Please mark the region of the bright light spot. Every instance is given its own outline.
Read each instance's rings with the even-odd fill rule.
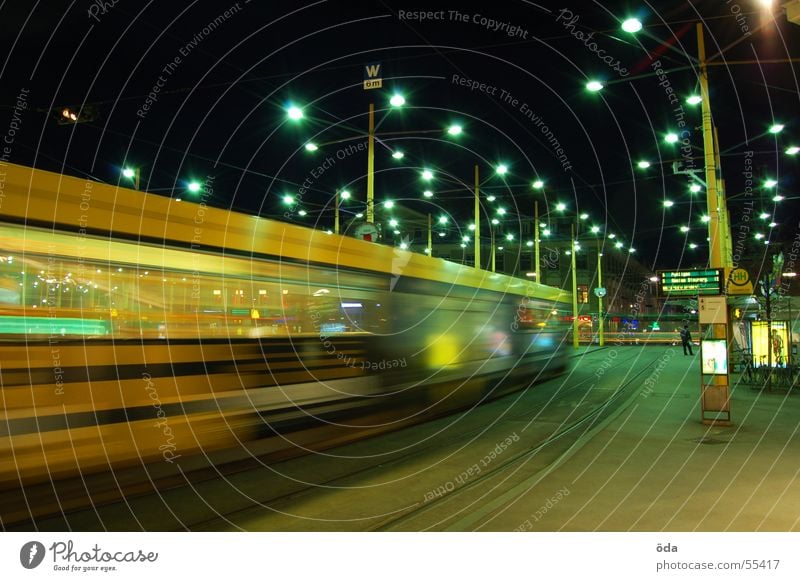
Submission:
[[[361,219],[365,216],[364,215],[363,213],[357,213],[355,216],[356,218]]]
[[[530,240],[526,242],[526,246],[528,247],[532,247],[534,244],[535,243],[531,240]]]
[[[679,141],[679,136],[675,133],[668,133],[665,137],[665,141],[670,144],[675,143]]]
[[[394,207],[394,202],[390,200],[386,200],[383,205],[386,209],[390,209]]]
[[[674,206],[674,202],[670,200],[664,200],[663,205],[667,208]]]
[[[592,226],[591,228],[591,232],[597,234],[595,233],[599,233],[600,229],[600,227],[598,226]]]
[[[408,248],[408,244],[405,242],[401,242],[400,247],[401,249],[406,250]]]
[[[561,202],[560,202],[556,204],[556,210],[558,211],[562,211],[562,212],[566,210],[566,204]]]
[[[777,225],[777,223],[775,222],[770,222],[769,225],[770,228],[775,228]]]
[[[783,124],[777,123],[775,124],[774,124],[769,128],[769,132],[773,134],[777,134],[783,130],[785,126]]]
[[[760,233],[756,233],[755,235],[755,239],[759,240],[764,238],[764,235]]]
[[[506,240],[511,241],[515,240],[514,239],[514,235],[510,233],[509,232],[506,236]]]
[[[628,251],[630,252],[628,253],[632,253],[636,252],[636,249],[632,247],[630,247]]]
[[[581,220],[585,220],[589,218],[589,217],[588,213],[583,213],[579,216]]]
[[[622,22],[622,27],[623,31],[630,33],[636,33],[642,29],[642,25],[641,21],[635,18],[629,18]]]
[[[650,167],[651,165],[649,161],[643,160],[641,161],[639,161],[637,165],[640,169],[646,169]]]
[[[493,218],[491,221],[491,222],[493,225],[497,225],[499,224],[499,220],[497,218]]]
[[[497,166],[496,170],[497,174],[501,175],[505,175],[508,171],[508,166],[504,164],[501,164]]]
[[[290,106],[287,111],[289,118],[293,120],[298,120],[304,117],[303,111],[299,107],[295,106]]]
[[[759,215],[762,220],[766,220],[770,218],[771,216],[769,213],[763,212]]]
[[[532,186],[536,189],[540,189],[544,187],[544,182],[541,180],[537,180],[533,182]]]
[[[351,198],[351,194],[349,191],[345,190],[344,190],[340,192],[340,195],[341,199],[346,200],[350,199]]]
[[[696,105],[702,103],[702,97],[698,95],[690,95],[686,100],[687,104],[692,105]]]
[[[402,95],[396,94],[390,98],[390,104],[395,107],[400,107],[404,105],[406,101],[405,100],[405,99]]]
[[[318,150],[318,146],[315,144],[310,142],[305,145],[305,149],[310,152],[312,152]]]
[[[462,241],[464,242],[468,242],[470,241],[470,237],[465,235],[465,236],[462,237]]]
[[[617,236],[613,233],[611,233],[607,235],[611,239],[617,238],[615,237]]]
[[[307,215],[307,212],[304,210],[299,210],[298,214],[302,217]]]
[[[459,135],[462,133],[463,129],[461,125],[460,125],[455,124],[450,126],[447,130],[448,134],[455,136]]]
[[[618,241],[618,242],[615,243],[615,247],[617,248],[621,248],[623,247],[623,243]]]
[[[497,213],[502,216],[506,214],[506,210],[503,208],[501,207],[497,209]]]
[[[430,180],[434,177],[432,171],[426,169],[422,171],[422,178],[425,180]]]
[[[474,224],[469,224],[468,229],[471,231],[475,231],[476,229],[476,225]]]
[[[699,246],[695,243],[690,243],[689,245],[690,249],[695,249]]]
[[[195,193],[199,192],[201,188],[201,184],[199,182],[193,181],[188,184],[187,188],[190,192]]]
[[[543,231],[543,235],[546,236],[550,236],[551,232],[550,229],[546,228]]]
[[[781,195],[775,195],[772,199],[772,201],[777,202],[779,202],[785,199],[785,197]]]
[[[685,233],[689,232],[690,228],[687,226],[681,226],[680,229],[681,232]]]
[[[445,224],[448,222],[448,218],[445,216],[440,216],[438,220],[439,223],[441,224]]]
[[[603,89],[604,85],[600,82],[596,80],[591,80],[593,81],[589,81],[586,85],[586,89],[590,91],[591,92],[597,92]]]
[[[795,155],[799,153],[800,153],[800,147],[794,146],[789,146],[785,151],[786,154],[791,155]]]
[[[283,196],[283,203],[286,204],[293,204],[294,202],[294,196],[288,194]]]
[[[123,176],[128,179],[133,179],[135,175],[135,170],[134,170],[130,168],[124,168],[122,174]]]
[[[423,193],[424,197],[428,198],[432,198],[433,196],[433,192],[429,190],[425,190]]]
[[[701,191],[701,186],[697,184],[692,184],[689,188],[690,192],[693,193],[697,193]]]
[[[401,151],[397,150],[392,153],[392,157],[395,159],[401,159],[404,157],[404,153]]]
[[[389,225],[394,228],[396,228],[399,224],[398,220],[394,219],[392,219],[389,221]]]
[[[766,181],[765,179],[763,186],[766,188],[770,188],[775,187],[778,183],[776,180],[772,179],[767,179]]]
[[[441,237],[443,237],[447,234],[444,232],[439,232],[438,235]]]
[[[702,215],[701,217],[701,221],[704,223],[708,223],[710,220],[710,216],[706,215]]]
[[[492,195],[491,195],[487,197],[487,200],[490,202],[494,202],[496,200],[496,196]]]
[[[400,231],[399,230],[395,230],[392,232],[396,235],[399,235],[400,233]]]

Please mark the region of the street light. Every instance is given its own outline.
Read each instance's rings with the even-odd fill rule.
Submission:
[[[140,180],[140,172],[139,168],[133,168],[127,167],[123,169],[122,174],[126,179],[130,179],[134,181],[134,189],[139,190]]]

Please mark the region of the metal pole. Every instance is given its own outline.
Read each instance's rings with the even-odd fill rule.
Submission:
[[[134,172],[134,184],[136,191],[140,190],[140,169],[135,167]]]
[[[366,221],[371,224],[374,223],[374,104],[370,102],[369,109],[368,151],[367,191],[367,206]]]
[[[340,232],[340,225],[339,202],[339,191],[340,190],[336,189],[335,194],[335,216],[334,233],[338,235]]]
[[[573,314],[573,347],[577,350],[579,347],[579,327],[578,314],[577,291],[576,261],[575,254],[575,225],[571,223],[571,259],[572,281],[572,292]]]
[[[430,213],[428,215],[427,244],[428,250],[428,255],[432,257],[432,217]]]
[[[540,251],[539,228],[539,214],[538,199],[534,203],[534,235],[535,261],[534,265],[535,279],[537,283],[541,283],[540,268]]]
[[[707,188],[707,209],[709,217],[709,268],[719,268],[723,266],[721,249],[722,241],[719,230],[720,222],[716,162],[715,157],[714,138],[708,81],[708,73],[705,58],[705,51],[703,31],[703,24],[698,22],[696,26],[698,42],[699,64],[699,75],[702,103],[702,113],[704,148],[705,172]]]
[[[598,295],[598,312],[599,334],[599,346],[604,346],[604,326],[603,303],[603,297]],[[602,289],[602,255],[600,241],[598,238],[597,243],[597,261],[598,283],[598,287]]]
[[[474,170],[474,182],[475,186],[474,191],[474,222],[475,226],[474,237],[474,266],[476,269],[481,268],[480,249],[480,211],[479,188],[479,166],[475,163]]]
[[[495,230],[494,225],[490,225],[491,237],[491,270],[493,273],[496,272],[496,258],[495,235]]]

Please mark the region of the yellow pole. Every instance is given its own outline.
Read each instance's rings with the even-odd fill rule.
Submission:
[[[575,225],[571,223],[571,260],[572,282],[573,323],[573,347],[578,350],[579,346],[579,325],[578,314],[577,291],[577,276],[576,269],[575,246]]]
[[[367,210],[366,221],[371,224],[374,223],[374,104],[370,102],[369,109],[368,153],[367,191]]]
[[[335,192],[335,218],[334,233],[339,235],[340,231],[340,225],[339,202],[339,191],[338,188]]]
[[[134,184],[137,191],[140,190],[140,170],[139,168],[135,168],[134,173],[135,180]]]
[[[496,258],[495,235],[495,229],[493,225],[490,225],[491,237],[491,270],[493,273],[496,272]]]
[[[598,295],[598,313],[599,335],[599,346],[604,346],[604,326],[603,303],[603,297]],[[598,283],[598,287],[602,289],[602,255],[600,241],[598,238],[597,243],[597,261]]]
[[[474,267],[477,269],[481,268],[480,249],[480,211],[479,188],[479,166],[475,163],[474,172],[474,180],[475,184],[474,193],[474,222],[475,226],[474,237]]]
[[[539,215],[538,200],[536,200],[534,204],[534,235],[535,261],[534,265],[535,279],[537,283],[541,283],[540,270],[540,251],[539,228]]]
[[[719,268],[723,266],[721,249],[722,239],[720,232],[719,199],[718,191],[716,162],[708,80],[708,74],[705,57],[703,26],[699,21],[696,26],[697,30],[699,61],[699,75],[702,103],[702,113],[704,148],[705,171],[707,190],[707,209],[709,217],[709,237],[710,241],[709,268]]]
[[[727,205],[725,181],[721,178],[719,187],[720,203],[720,224],[722,240],[722,262],[724,267],[729,268],[733,268],[732,254],[733,256],[733,246],[730,225],[729,213]],[[719,147],[718,129],[714,126],[714,132],[715,154],[717,167],[721,167],[721,161]]]

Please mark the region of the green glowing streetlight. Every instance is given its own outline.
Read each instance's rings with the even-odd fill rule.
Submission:
[[[619,249],[623,248],[623,243],[619,241],[615,243],[615,247]]]
[[[390,105],[394,107],[402,107],[406,102],[405,98],[402,95],[398,94],[394,94],[390,99]]]
[[[398,220],[394,219],[390,219],[392,220],[389,220],[389,225],[394,228],[396,228],[399,224]]]
[[[786,198],[782,195],[778,195],[780,194],[776,195],[772,198],[772,201],[777,202],[783,201]]]
[[[672,132],[665,134],[665,141],[670,144],[673,144],[679,141],[679,137],[676,133]]]
[[[497,214],[502,216],[506,214],[506,209],[501,207],[497,209]]]
[[[765,188],[772,188],[776,186],[777,186],[778,182],[776,180],[772,179],[766,179],[763,184],[764,189]]]
[[[706,223],[710,222],[710,216],[708,215],[702,215],[700,219],[701,219],[701,222]]]
[[[673,206],[674,206],[674,202],[670,200],[665,200],[663,201],[663,205],[665,208],[669,208]]]
[[[557,211],[561,212],[565,211],[567,207],[565,203],[561,202],[558,202],[555,207]]]
[[[589,218],[589,214],[587,213],[583,213],[578,217],[582,220],[586,220]]]
[[[786,154],[791,155],[795,155],[799,153],[800,153],[800,147],[796,146],[789,146],[785,151]]]
[[[637,166],[641,169],[646,169],[650,167],[651,165],[652,164],[648,161],[646,160],[642,160],[637,163]]]
[[[423,180],[429,181],[433,179],[433,173],[431,170],[425,169],[424,171],[423,169],[421,176]]]
[[[448,220],[449,219],[445,216],[440,216],[438,219],[439,224],[447,224]]]
[[[759,215],[762,220],[766,220],[770,218],[771,216],[769,213],[763,212]]]
[[[494,218],[490,220],[493,225],[498,225],[500,223],[498,219],[497,218]]]
[[[403,158],[404,157],[404,153],[402,151],[398,150],[397,150],[393,152],[392,155],[393,158],[398,160]]]
[[[433,192],[429,190],[425,190],[422,195],[426,198],[432,198],[434,194],[433,193]]]
[[[449,126],[447,130],[447,133],[452,136],[457,136],[461,134],[463,130],[462,126],[458,124],[454,124],[450,126]]]
[[[283,196],[282,200],[284,204],[289,205],[294,204],[295,200],[294,196],[290,195],[291,194],[287,194]]]
[[[296,121],[302,119],[304,116],[302,109],[294,105],[292,105],[287,108],[287,114],[290,120]]]
[[[680,227],[680,231],[683,233],[685,233],[689,232],[690,228],[689,227],[684,225]]]
[[[686,99],[686,103],[690,105],[695,106],[701,103],[702,103],[702,97],[698,95],[694,94],[692,95],[691,95]]]
[[[596,80],[590,80],[586,85],[586,89],[591,92],[598,92],[602,90],[604,86],[600,81]]]
[[[351,198],[351,194],[349,191],[345,190],[344,190],[340,192],[340,196],[342,200],[347,200]]]
[[[509,241],[513,241],[514,240],[514,236],[512,233],[508,233],[505,238]]]
[[[305,144],[305,149],[310,152],[313,152],[318,150],[318,146],[315,144],[311,142]]]
[[[466,235],[462,236],[462,241],[465,242],[465,243],[470,241],[470,237]]]
[[[194,181],[192,181],[188,183],[187,188],[190,193],[197,193],[201,190],[202,186],[201,186],[200,182]]]
[[[701,190],[702,189],[700,185],[697,184],[693,184],[689,187],[689,191],[692,193],[699,193]]]
[[[635,18],[628,18],[622,22],[621,26],[624,31],[632,34],[638,32],[642,29],[642,23],[639,19]]]
[[[760,233],[756,233],[754,237],[756,238],[754,239],[760,240],[764,238],[764,234]]]
[[[302,217],[306,216],[308,212],[302,209],[298,211],[298,215]]]
[[[532,187],[535,189],[542,189],[544,186],[544,182],[541,180],[537,180],[533,182]]]
[[[785,127],[784,125],[779,123],[774,123],[776,124],[771,125],[768,131],[772,134],[776,134],[781,132],[784,128]]]
[[[690,243],[689,246],[690,249],[695,249],[699,246],[695,243]]]
[[[496,200],[496,196],[492,195],[490,195],[487,197],[487,201],[492,202],[494,202]]]
[[[476,225],[473,223],[472,223],[468,225],[468,229],[471,231],[475,231],[476,229]]]
[[[592,226],[590,230],[592,233],[596,234],[600,232],[600,227],[595,225],[596,226]]]
[[[388,200],[384,202],[384,208],[388,209],[392,209],[394,207],[395,203],[391,200]]]
[[[504,164],[499,164],[496,168],[496,173],[499,175],[505,175],[508,171],[508,166]]]
[[[122,172],[122,174],[125,178],[129,179],[133,179],[134,178],[136,173],[134,169],[130,168],[124,168]]]

